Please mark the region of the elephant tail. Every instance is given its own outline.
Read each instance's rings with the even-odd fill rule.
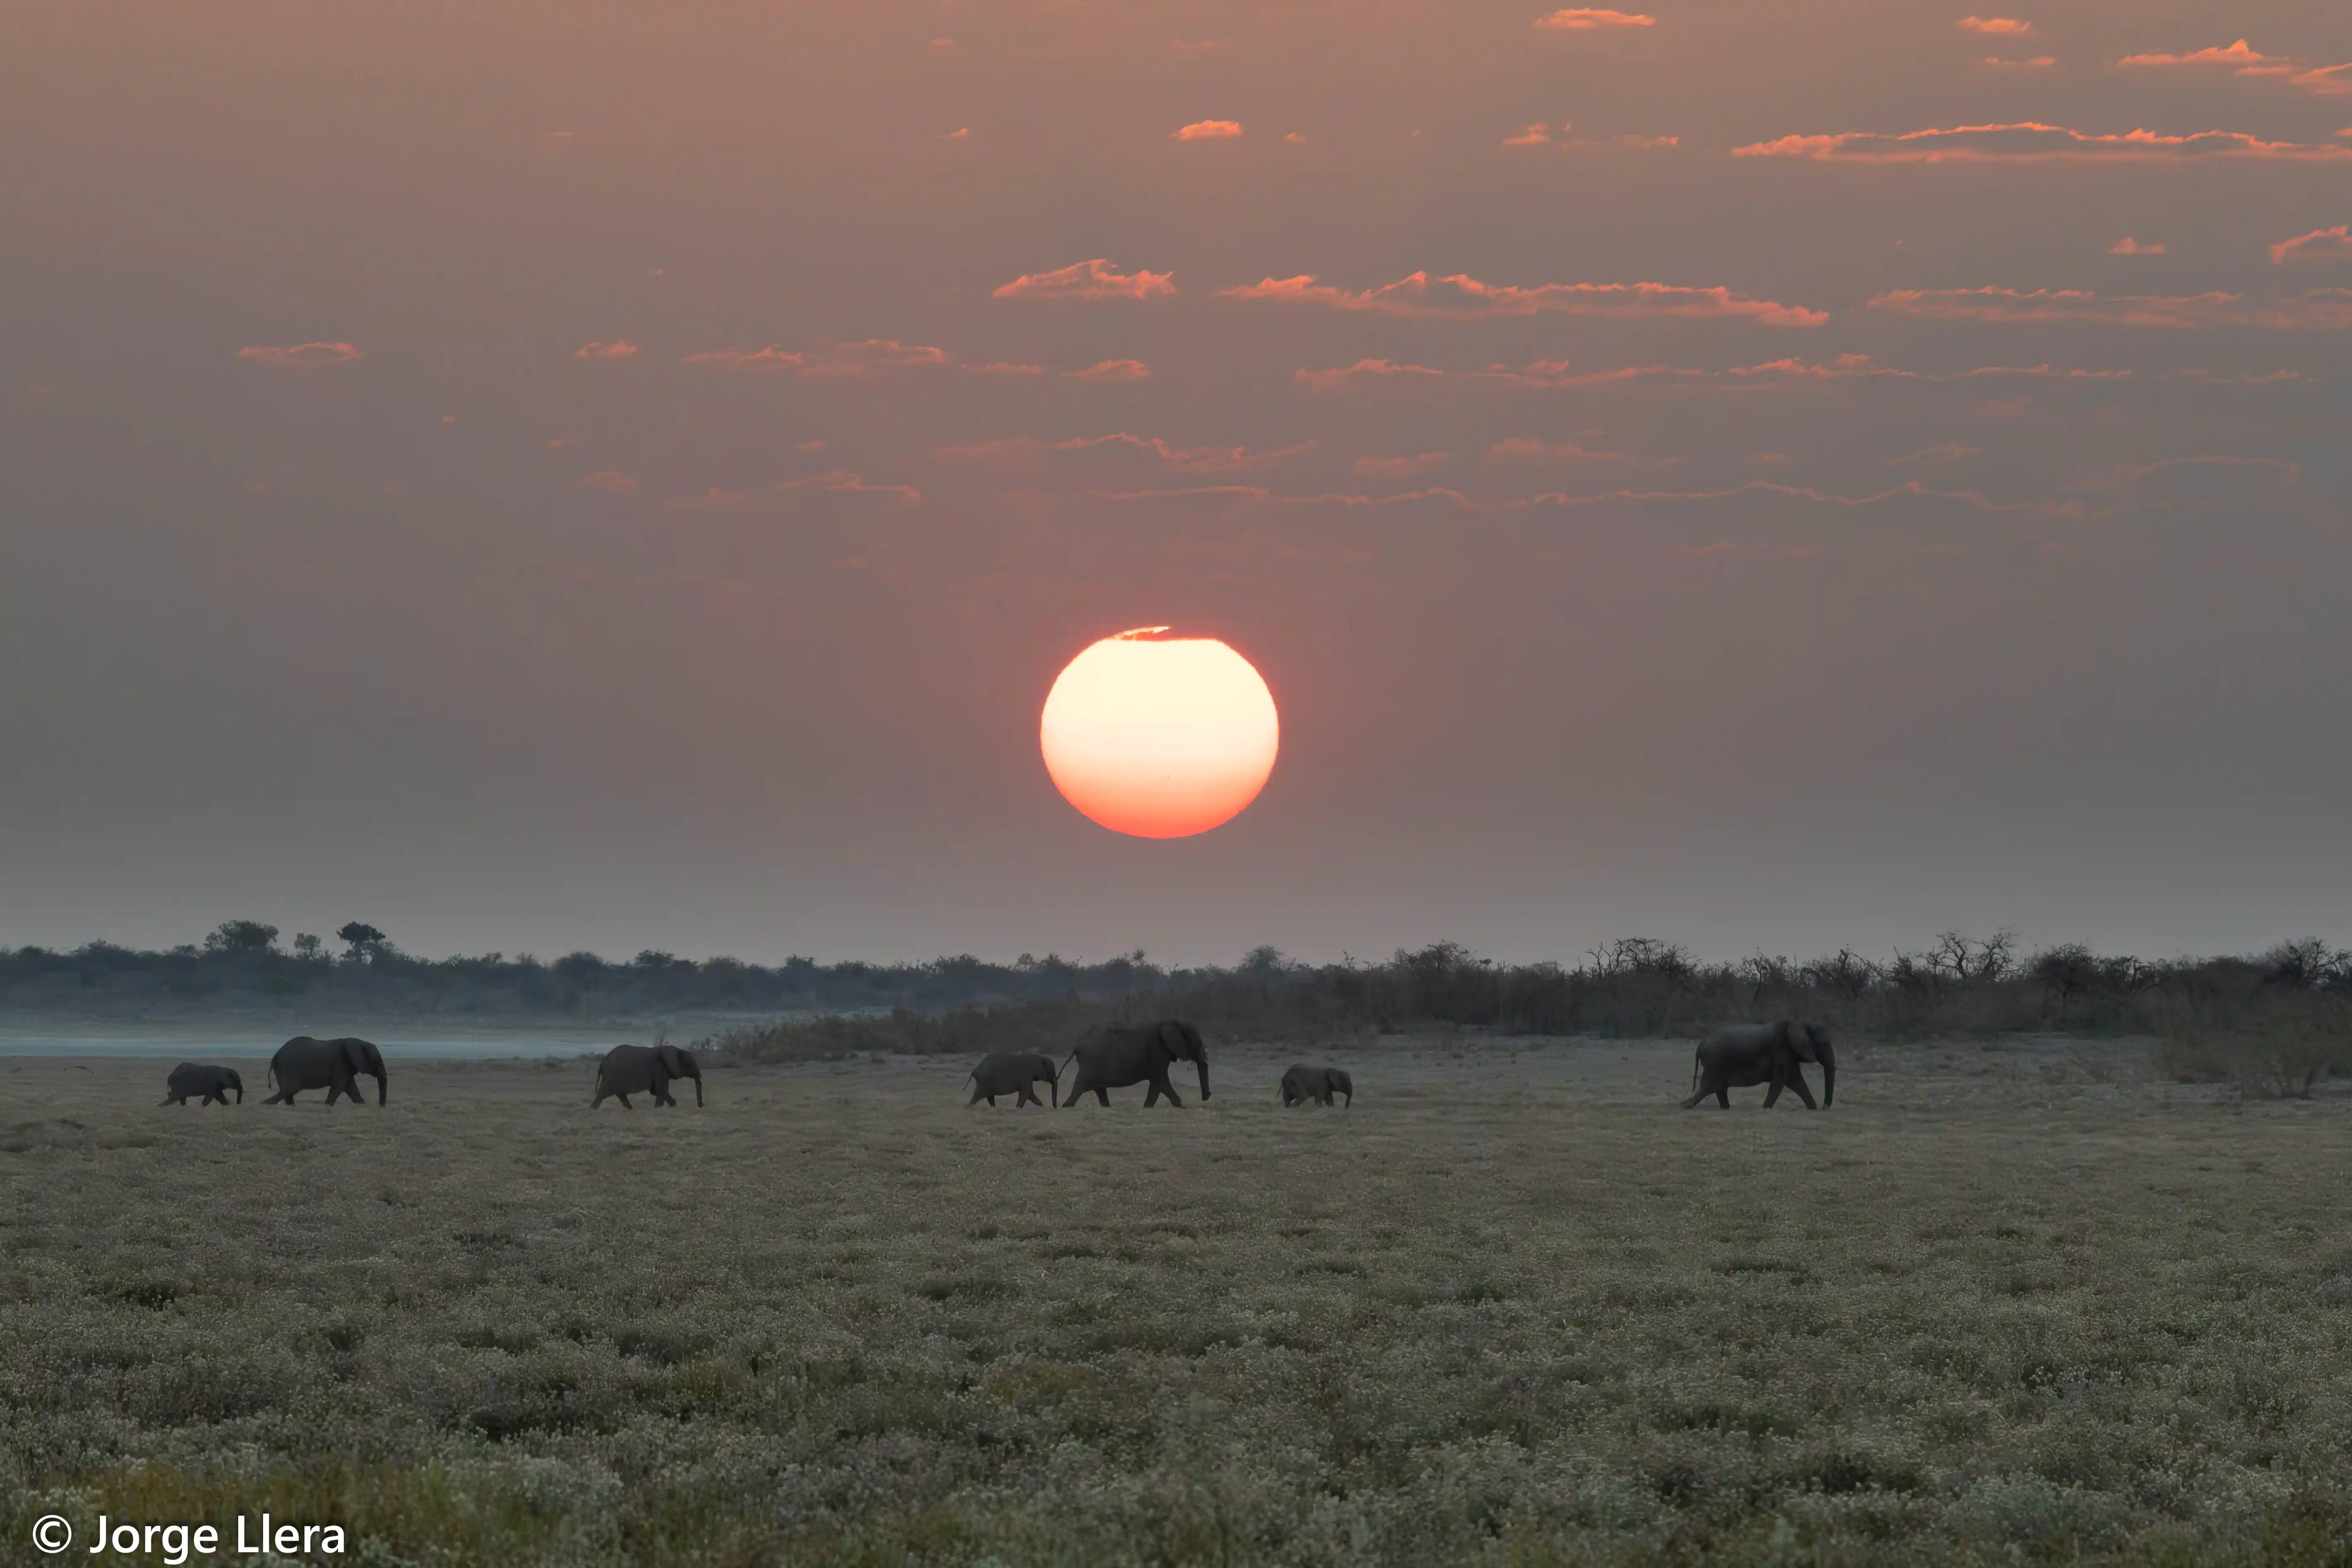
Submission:
[[[1703,1058],[1695,1050],[1692,1086],[1694,1093],[1697,1091],[1701,1079]]]

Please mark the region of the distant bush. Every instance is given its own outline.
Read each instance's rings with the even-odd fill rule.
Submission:
[[[2321,1080],[2352,1075],[2352,1020],[2293,1016],[2243,1029],[2168,1037],[2158,1047],[2158,1066],[2168,1076],[2186,1081],[2232,1083],[2249,1099],[2309,1099]]]

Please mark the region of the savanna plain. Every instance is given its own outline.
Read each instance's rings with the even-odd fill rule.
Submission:
[[[1318,1053],[1213,1047],[1213,1100],[1144,1111],[1139,1087],[1067,1110],[965,1108],[960,1058],[708,1068],[708,1108],[589,1110],[589,1062],[396,1064],[388,1105],[265,1107],[257,1058],[241,1108],[157,1108],[167,1061],[0,1061],[0,1509],[14,1562],[39,1515],[95,1519],[341,1522],[357,1563],[535,1565],[1757,1563],[2103,1562],[2346,1563],[2352,1537],[2352,1099],[2263,1100],[2162,1081],[2140,1045],[2041,1039],[1843,1047],[1833,1110],[1760,1109],[1760,1089],[1689,1112],[1690,1046],[1415,1037]],[[1274,1084],[1290,1059],[1329,1060],[1355,1075],[1353,1108],[1282,1110]]]

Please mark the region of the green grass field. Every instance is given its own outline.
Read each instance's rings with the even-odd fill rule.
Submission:
[[[1211,1105],[1145,1113],[1133,1089],[1105,1110],[964,1110],[960,1059],[711,1070],[707,1110],[588,1111],[588,1067],[394,1065],[389,1107],[263,1107],[257,1062],[242,1109],[157,1109],[167,1062],[0,1062],[0,1423],[7,1561],[27,1560],[32,1519],[63,1512],[86,1545],[94,1518],[226,1522],[240,1512],[343,1524],[365,1563],[558,1565],[2140,1562],[2352,1562],[2352,1100],[2252,1102],[2155,1081],[2136,1047],[2038,1043],[1846,1049],[1836,1108],[1683,1111],[1688,1047],[1421,1041],[1318,1054],[1355,1072],[1354,1110],[1281,1111],[1273,1084],[1293,1052],[1217,1051]]]

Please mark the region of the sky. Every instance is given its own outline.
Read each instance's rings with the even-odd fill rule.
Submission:
[[[1613,936],[1658,936],[1717,957],[1918,944],[1950,928],[2162,955],[2351,933],[2352,615],[2352,10],[2303,0],[2056,0],[1995,16],[1909,0],[1675,0],[1631,12],[1492,0],[962,0],[0,3],[0,943],[181,942],[233,916],[319,932],[362,918],[411,950],[903,959],[961,952],[1230,963],[1262,942],[1319,961],[1450,938],[1502,958],[1569,960]],[[1097,638],[1143,624],[1226,640],[1263,672],[1282,713],[1281,758],[1250,809],[1200,837],[1150,842],[1108,833],[1058,798],[1038,755],[1038,711],[1061,666]]]

